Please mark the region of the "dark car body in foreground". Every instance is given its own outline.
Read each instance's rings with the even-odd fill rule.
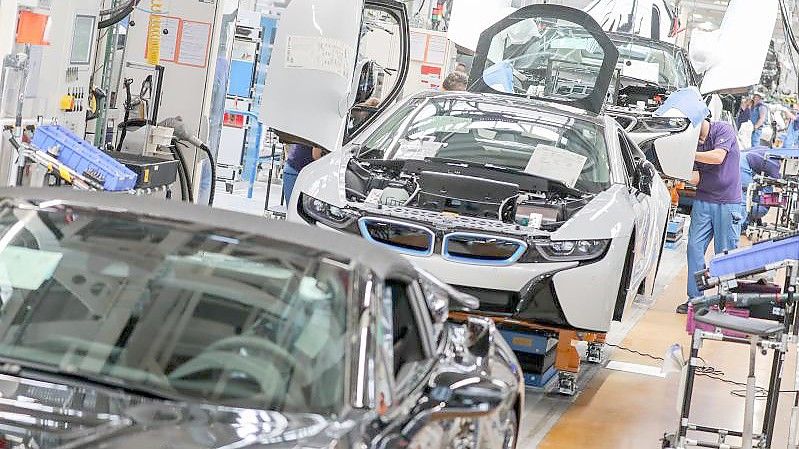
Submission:
[[[473,300],[414,268],[402,258],[357,239],[243,215],[135,197],[56,190],[0,190],[0,405],[0,445],[17,448],[239,448],[514,447],[523,400],[522,376],[515,358],[490,321],[477,318],[460,325],[446,321],[450,300],[474,306]]]

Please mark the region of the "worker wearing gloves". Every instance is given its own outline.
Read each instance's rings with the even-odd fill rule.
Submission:
[[[740,160],[740,168],[743,200],[742,201],[744,220],[742,224],[742,232],[746,230],[748,224],[756,221],[762,218],[768,211],[768,206],[757,205],[751,211],[746,207],[747,197],[747,193],[749,186],[753,181],[754,176],[759,174],[772,178],[777,179],[781,177],[779,160],[774,158],[768,157],[768,153],[773,150],[765,147],[761,147],[742,152]]]
[[[768,120],[769,111],[767,106],[762,101],[764,94],[759,91],[754,94],[750,114],[750,120],[753,125],[754,130],[751,139],[751,147],[756,147],[760,146],[761,137],[763,132],[763,128]]]
[[[710,112],[696,88],[685,88],[672,94],[655,114],[676,110],[688,117],[693,126],[700,126],[692,183],[698,187],[693,205],[688,235],[687,252],[688,273],[687,292],[689,298],[700,296],[693,274],[705,268],[705,254],[712,239],[716,254],[737,247],[743,217],[741,205],[741,177],[739,164],[740,152],[734,126],[725,122],[711,122],[709,118]],[[677,313],[687,313],[688,301],[677,307]]]

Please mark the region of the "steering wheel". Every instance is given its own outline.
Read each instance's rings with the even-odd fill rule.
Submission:
[[[295,371],[292,373],[298,377],[302,385],[307,385],[311,383],[311,380],[306,369],[296,359],[281,346],[267,339],[245,335],[239,335],[220,340],[210,345],[208,350],[219,351],[229,351],[249,347],[262,352],[266,352],[269,356],[270,362],[275,357]]]
[[[168,375],[169,379],[178,379],[188,377],[194,374],[213,369],[233,370],[243,372],[257,381],[262,393],[268,392],[271,386],[263,376],[269,364],[277,360],[292,368],[299,379],[301,385],[308,385],[310,381],[307,371],[284,349],[271,341],[249,336],[235,336],[218,341],[210,346],[205,351],[178,367]],[[300,388],[288,388],[286,394],[286,400],[298,404],[306,403],[307,399]],[[234,351],[244,347],[250,347],[259,352],[266,352],[269,356],[260,357],[244,356]]]

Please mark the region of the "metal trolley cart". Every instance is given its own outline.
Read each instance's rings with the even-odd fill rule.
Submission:
[[[792,180],[771,178],[761,175],[756,175],[747,191],[746,206],[748,213],[752,216],[754,211],[759,208],[770,208],[776,211],[772,222],[750,223],[747,229],[747,236],[751,239],[756,241],[765,238],[777,236],[796,231],[799,227],[799,211],[797,207],[799,203],[799,182]]]
[[[707,269],[696,274],[696,280],[702,290],[719,287],[719,294],[692,299],[692,305],[699,310],[695,319],[712,327],[714,331],[695,330],[692,339],[691,352],[683,384],[681,414],[677,433],[664,438],[664,447],[682,448],[697,447],[743,449],[772,447],[772,442],[785,360],[789,345],[796,344],[797,328],[796,300],[797,270],[799,266],[799,235],[794,234],[760,243],[750,247],[728,252],[714,258]],[[744,424],[740,431],[692,423],[689,418],[694,381],[700,364],[699,352],[705,340],[711,340],[749,345],[749,369],[746,384]],[[754,430],[755,401],[758,391],[755,382],[755,357],[758,351],[773,351],[773,357],[764,410],[763,425],[759,433]],[[783,293],[771,294],[743,293],[730,293],[741,279],[754,275],[784,269],[786,274]],[[738,317],[707,309],[712,306],[730,306],[747,308],[762,304],[775,304],[785,309],[782,322]],[[799,394],[795,395],[789,447],[796,447],[797,430],[799,426]],[[716,435],[716,441],[707,441],[691,438],[688,432]],[[733,445],[727,440],[731,437],[740,437],[741,446]],[[738,331],[742,336],[724,335],[721,330]]]
[[[746,195],[746,208],[750,215],[758,208],[763,207],[774,209],[777,213],[768,219],[772,222],[758,223],[751,223],[747,229],[747,236],[754,240],[773,237],[799,230],[799,211],[797,207],[799,203],[799,149],[771,149],[766,153],[766,157],[780,160],[781,179],[770,178],[761,174],[755,175]]]
[[[87,190],[122,192],[138,195],[150,195],[163,192],[167,197],[171,197],[170,185],[177,180],[177,161],[115,152],[104,152],[94,147],[60,127],[48,126],[39,128],[32,144],[20,143],[13,137],[9,139],[19,156],[45,168],[48,175],[54,178],[54,185],[68,184],[78,189]],[[17,185],[21,185],[23,173],[19,172],[17,178]]]

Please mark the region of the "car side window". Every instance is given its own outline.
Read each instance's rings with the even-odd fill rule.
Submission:
[[[423,329],[419,323],[411,301],[411,286],[405,282],[389,280],[386,284],[386,296],[390,295],[392,302],[393,365],[395,379],[397,385],[401,385],[407,376],[417,369],[420,363],[426,360],[425,346],[422,333]]]

